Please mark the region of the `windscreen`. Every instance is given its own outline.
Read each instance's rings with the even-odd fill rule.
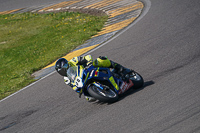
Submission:
[[[72,81],[74,81],[76,77],[78,68],[76,67],[78,66],[72,66],[74,67],[70,67],[67,71],[67,77]]]

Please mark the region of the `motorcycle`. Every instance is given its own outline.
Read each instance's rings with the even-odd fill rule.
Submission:
[[[142,87],[144,83],[142,76],[136,72],[125,67],[123,71],[120,75],[115,69],[99,67],[95,67],[91,64],[85,68],[81,65],[75,66],[70,67],[67,71],[67,74],[72,86],[76,87],[76,91],[87,96],[92,97],[102,102],[112,103],[118,100],[120,94],[122,94],[128,90],[132,88],[135,89]]]

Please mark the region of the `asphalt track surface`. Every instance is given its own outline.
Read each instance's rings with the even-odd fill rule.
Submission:
[[[138,133],[155,133],[159,132],[166,133],[200,133],[200,90],[200,37],[200,0],[151,0],[151,3],[147,0],[143,2],[147,5],[151,5],[149,10],[146,15],[142,17],[140,21],[133,25],[119,36],[90,54],[95,58],[101,55],[106,55],[111,59],[137,71],[144,77],[145,82],[145,86],[138,90],[132,91],[122,96],[118,102],[112,104],[94,103],[89,103],[83,98],[79,99],[77,94],[70,88],[65,85],[62,77],[54,73],[22,91],[5,100],[0,102],[0,132],[4,133],[44,133],[87,132],[91,133],[98,132],[129,133],[127,132]]]

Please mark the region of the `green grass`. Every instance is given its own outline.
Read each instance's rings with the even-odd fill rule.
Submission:
[[[30,77],[32,73],[42,68],[51,63],[60,57],[65,55],[73,49],[82,44],[92,36],[96,34],[102,28],[104,24],[107,19],[107,16],[93,16],[85,14],[64,12],[59,13],[37,14],[30,13],[16,14],[0,15],[0,99],[1,99],[13,93],[34,81],[33,77]]]

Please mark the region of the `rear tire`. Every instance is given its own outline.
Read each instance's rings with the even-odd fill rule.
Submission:
[[[144,83],[144,81],[141,75],[136,72],[135,72],[129,76],[132,76],[130,78],[134,85],[133,88],[136,89],[143,87]]]
[[[117,93],[111,89],[110,88],[108,89],[103,90],[98,87],[94,85],[91,85],[88,89],[88,93],[93,97],[96,99],[97,99],[102,102],[112,103],[118,100],[119,97]]]

